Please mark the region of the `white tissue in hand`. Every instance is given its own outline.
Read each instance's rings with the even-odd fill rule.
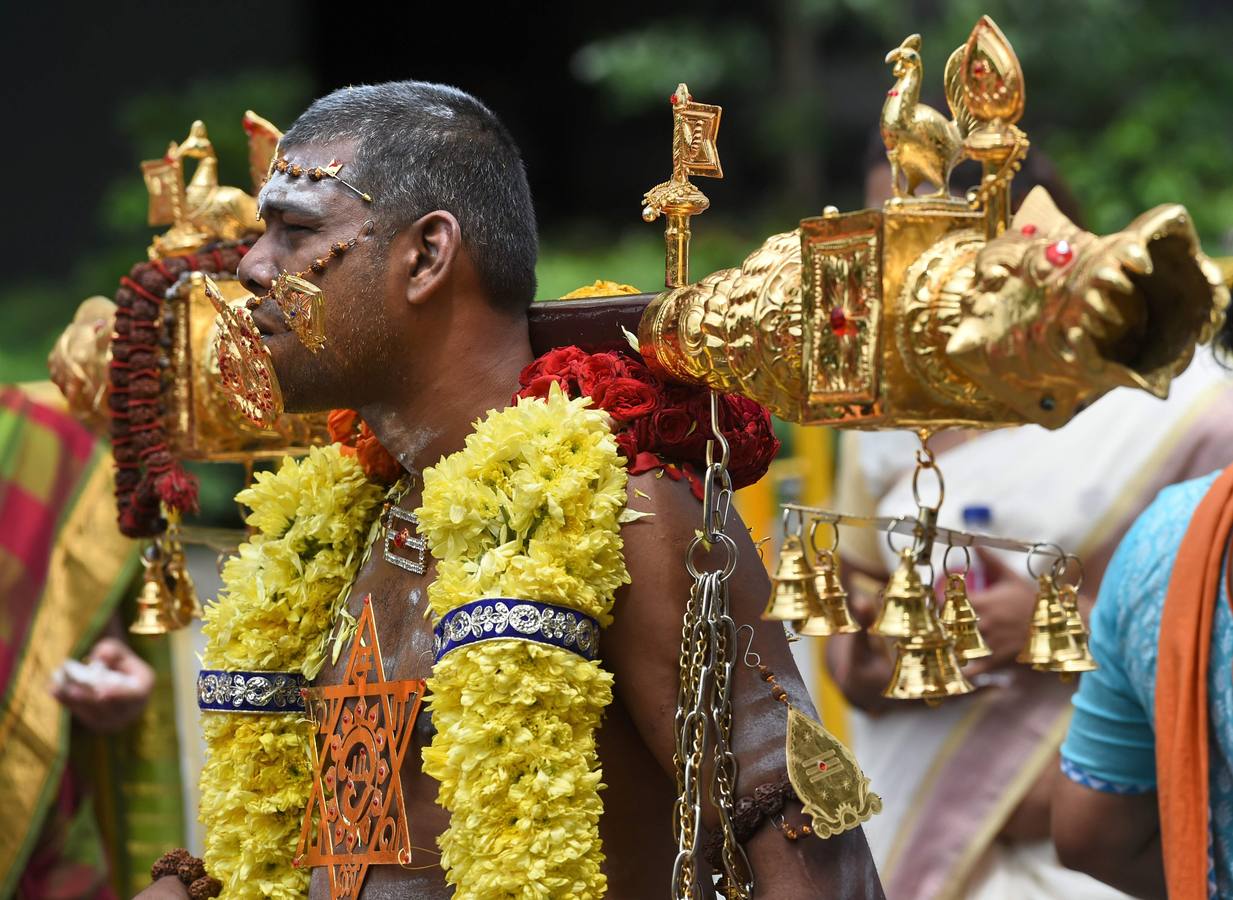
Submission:
[[[69,658],[55,672],[53,678],[57,685],[67,682],[92,688],[96,691],[119,689],[136,689],[138,679],[134,676],[108,668],[102,661],[94,660],[87,664]]]

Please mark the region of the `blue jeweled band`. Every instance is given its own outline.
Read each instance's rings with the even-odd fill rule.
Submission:
[[[455,649],[484,641],[498,639],[513,639],[539,643],[567,650],[587,660],[593,660],[598,657],[599,622],[577,610],[534,601],[505,598],[487,598],[468,603],[447,613],[434,628],[434,661],[438,661]]]
[[[199,674],[197,684],[198,704],[201,711],[241,713],[304,713],[305,706],[301,691],[309,685],[302,674],[285,672],[221,670],[202,670]]]

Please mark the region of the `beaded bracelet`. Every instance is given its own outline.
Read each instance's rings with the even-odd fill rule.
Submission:
[[[216,897],[221,893],[222,883],[217,879],[207,875],[203,861],[193,856],[184,848],[177,848],[166,853],[155,862],[151,869],[152,881],[156,882],[165,877],[177,877],[185,885],[191,900],[205,900]]]
[[[752,795],[738,799],[734,805],[732,819],[733,832],[737,843],[745,843],[758,829],[764,821],[780,818],[775,827],[789,840],[796,841],[799,837],[811,835],[813,831],[808,823],[793,828],[781,815],[785,803],[798,799],[789,779],[785,778],[781,781],[758,785]],[[711,831],[703,848],[704,857],[715,872],[723,872],[723,831]]]

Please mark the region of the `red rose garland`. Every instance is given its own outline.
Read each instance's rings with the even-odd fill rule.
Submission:
[[[590,396],[596,407],[608,412],[615,420],[614,435],[632,476],[659,469],[676,481],[686,476],[696,497],[702,499],[706,443],[711,434],[709,390],[660,380],[634,355],[618,351],[589,353],[573,345],[549,351],[524,369],[520,375],[521,389],[513,396],[547,398],[551,385],[558,382],[570,397]],[[720,428],[730,445],[729,472],[735,489],[753,484],[765,474],[781,445],[772,430],[770,414],[764,407],[739,395],[720,395]],[[356,455],[370,479],[387,484],[396,480],[403,470],[353,410],[335,410],[328,416],[331,439],[342,444],[344,453]]]
[[[629,462],[631,476],[660,468],[671,478],[688,477],[694,494],[701,500],[706,442],[711,435],[709,391],[704,388],[659,380],[636,356],[620,351],[590,353],[571,345],[548,352],[524,369],[520,377],[521,389],[514,397],[547,397],[550,385],[558,382],[571,398],[590,396],[597,407],[606,411],[617,421],[614,430],[619,447]],[[737,395],[720,395],[720,429],[730,444],[729,472],[735,489],[755,483],[765,474],[781,445],[773,432],[769,411],[753,401]]]

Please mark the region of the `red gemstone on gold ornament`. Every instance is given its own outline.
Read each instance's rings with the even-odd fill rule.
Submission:
[[[836,336],[847,336],[856,333],[856,326],[854,322],[849,319],[845,311],[842,307],[835,307],[831,312],[829,318],[829,324],[832,331]]]
[[[1074,252],[1069,242],[1063,239],[1055,242],[1047,247],[1045,251],[1045,255],[1050,264],[1056,267],[1064,267],[1074,258]]]
[[[1025,224],[1020,230],[1021,234],[1030,237],[1036,234],[1037,230],[1036,226],[1032,224]]]

